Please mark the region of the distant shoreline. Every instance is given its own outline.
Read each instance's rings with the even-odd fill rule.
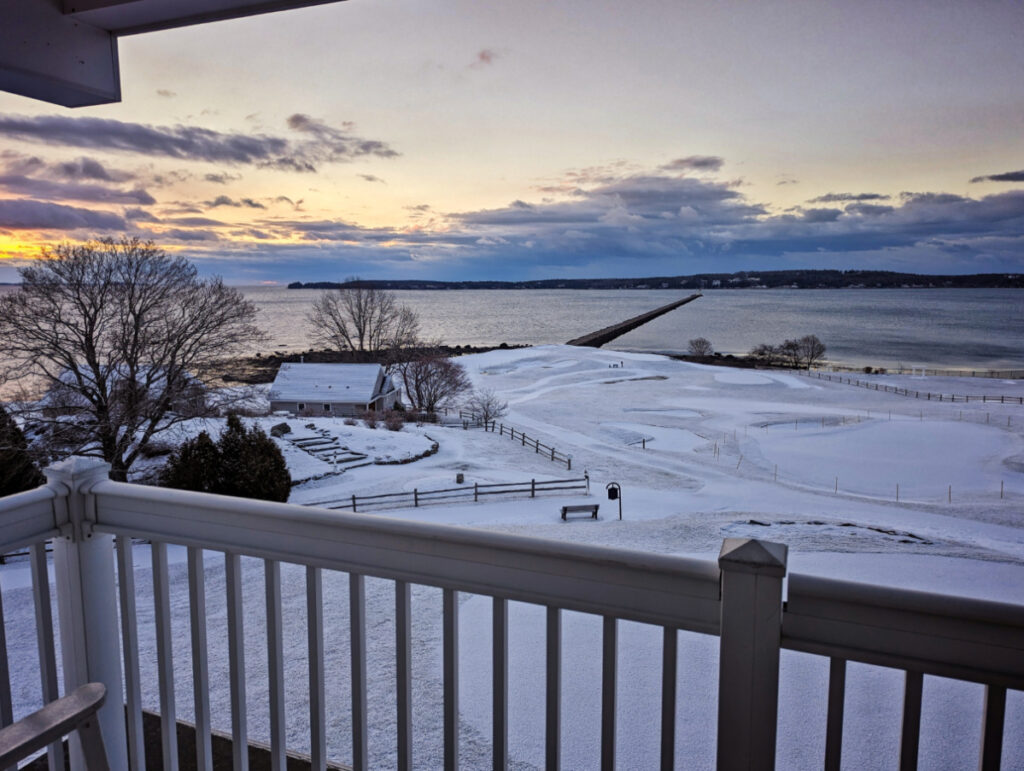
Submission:
[[[953,288],[986,289],[1003,288],[1024,289],[1024,274],[1009,273],[958,275],[913,274],[881,271],[797,270],[780,271],[746,271],[734,273],[715,273],[662,277],[571,279],[552,279],[521,281],[436,281],[410,280],[354,280],[342,282],[292,282],[287,285],[287,289],[332,289],[362,287],[389,290],[420,290],[433,291],[456,290],[603,289],[607,290],[726,289],[930,289]]]

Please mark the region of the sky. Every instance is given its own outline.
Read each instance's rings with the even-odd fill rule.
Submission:
[[[54,244],[133,234],[193,260],[201,272],[240,284],[368,278],[453,280],[652,276],[799,268],[877,269],[946,274],[1024,271],[1024,3],[1000,0],[827,3],[797,0],[674,2],[414,0],[352,0],[317,7],[120,39],[122,103],[71,110],[0,92],[0,281],[17,281],[17,269]]]

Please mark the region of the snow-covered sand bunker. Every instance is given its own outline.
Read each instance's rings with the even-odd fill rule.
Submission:
[[[491,529],[521,535],[715,559],[724,536],[760,537],[789,544],[791,571],[1024,604],[1024,407],[933,403],[776,372],[749,372],[677,362],[653,355],[554,346],[462,357],[476,385],[493,389],[511,405],[502,422],[574,457],[572,472],[506,436],[455,426],[407,427],[394,442],[437,440],[438,453],[406,465],[358,467],[297,486],[290,500],[301,503],[404,490],[452,487],[459,472],[465,484],[566,478],[588,471],[593,493],[428,506],[370,514]],[[657,767],[661,629],[620,622],[618,759],[622,769]],[[596,617],[566,612],[563,636],[563,767],[590,768],[599,765],[601,621]],[[843,760],[852,768],[891,768],[897,766],[903,673],[851,663],[848,676]],[[544,613],[538,606],[510,605],[510,748],[514,769],[543,767]],[[821,768],[829,662],[820,657],[784,652],[781,677],[778,768]],[[465,595],[461,597],[461,756],[465,768],[490,765],[490,599]],[[983,699],[980,686],[926,678],[920,765],[926,769],[975,766]],[[442,756],[440,590],[418,586],[413,591],[415,764],[424,768],[438,767]],[[713,768],[717,639],[680,633],[677,767]],[[371,766],[394,767],[394,585],[371,578],[367,583]],[[325,578],[330,756],[349,759],[347,576],[329,573]],[[284,569],[289,739],[295,749],[306,747],[304,571]],[[246,559],[246,634],[251,736],[267,736],[262,565]],[[212,700],[221,729],[228,726],[223,560],[212,553],[207,558]],[[179,713],[188,719],[192,702],[184,550],[172,550]],[[148,705],[158,706],[148,548],[136,547],[143,674]],[[1024,698],[1009,693],[1003,768],[1024,768]],[[17,564],[0,568],[9,616],[21,614],[31,630],[31,604]],[[560,521],[561,504],[599,502],[599,520]],[[971,393],[1024,395],[1022,382],[969,381]],[[38,689],[38,673],[14,660],[12,670],[27,683],[19,692],[29,703]],[[622,484],[622,520],[603,490],[612,481]]]

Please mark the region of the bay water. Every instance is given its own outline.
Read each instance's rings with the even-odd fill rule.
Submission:
[[[700,298],[614,340],[605,349],[685,353],[689,339],[705,336],[719,353],[744,354],[759,343],[779,343],[786,339],[815,333],[826,345],[828,361],[845,366],[918,367],[968,369],[1024,369],[1024,289],[926,289],[752,290],[706,290]],[[452,345],[559,344],[690,295],[686,290],[487,290],[395,291],[396,299],[418,313],[424,338]],[[296,352],[312,347],[306,316],[320,291],[260,286],[241,289],[259,308],[258,322],[269,338],[260,350]]]

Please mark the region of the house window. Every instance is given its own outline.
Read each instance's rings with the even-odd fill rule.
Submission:
[[[305,403],[298,403],[297,407],[299,411],[305,410],[306,406]]]
[[[331,410],[331,404],[324,404],[322,409],[326,412],[330,412]]]

